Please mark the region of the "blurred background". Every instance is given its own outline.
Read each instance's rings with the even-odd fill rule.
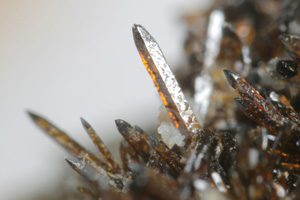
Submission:
[[[24,1],[20,0],[0,1],[0,90],[1,94],[0,107],[0,150],[1,154],[0,167],[0,199],[35,199],[37,195],[61,189],[58,183],[66,173],[73,173],[64,160],[64,156],[71,157],[32,123],[25,111],[29,110],[45,117],[64,130],[84,146],[92,146],[80,123],[79,117],[84,117],[96,130],[105,143],[117,145],[120,137],[115,126],[114,120],[119,118],[138,125],[147,131],[156,128],[160,102],[156,89],[143,65],[135,47],[131,31],[133,23],[141,24],[155,37],[163,50],[171,66],[177,66],[184,59],[182,47],[186,32],[181,18],[184,13],[204,5],[204,0],[156,0],[148,1],[130,0],[100,1],[54,0],[48,1],[30,0]]]

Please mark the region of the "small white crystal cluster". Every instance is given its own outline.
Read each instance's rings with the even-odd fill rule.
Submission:
[[[165,109],[162,107],[161,106],[159,117],[160,124],[158,128],[158,132],[161,136],[162,141],[170,148],[172,148],[175,144],[182,147],[183,146],[185,142],[184,143],[185,136],[184,136],[175,128],[167,114]]]

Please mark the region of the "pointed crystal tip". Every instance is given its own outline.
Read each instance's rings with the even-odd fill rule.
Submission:
[[[300,41],[300,36],[287,34],[281,34],[279,37],[279,38],[281,41],[287,48],[296,49],[299,47],[298,45]]]
[[[290,53],[292,54],[292,57],[295,57],[296,55],[297,60],[299,60],[300,54],[300,36],[287,34],[283,34],[279,36],[279,37],[281,41],[289,52]]]
[[[35,121],[41,117],[36,114],[32,112],[27,110],[26,113],[27,111],[27,113],[33,121]]]
[[[86,129],[90,127],[90,125],[84,118],[80,117],[81,122],[84,128]]]
[[[142,25],[138,24],[134,24],[132,27],[133,32],[134,31],[138,31],[140,29],[146,30],[145,29]]]
[[[72,160],[65,157],[66,158],[64,158],[67,163],[74,169],[77,169],[78,167],[76,162]]]
[[[141,27],[141,25],[139,24],[134,24],[132,27],[133,30],[139,28],[137,27]]]
[[[145,43],[144,42],[142,38],[143,34],[144,36],[146,35],[147,37],[151,37],[144,27],[143,26],[138,24],[134,24],[132,28],[133,37],[137,48],[138,50],[139,51],[145,48],[145,46],[141,43]]]
[[[224,69],[226,70],[223,70],[224,73],[230,85],[231,85],[237,80],[241,78],[241,76],[238,76],[240,75],[234,73],[231,71]]]
[[[291,35],[286,34],[282,34],[279,36],[279,40],[280,39],[282,43],[286,45],[288,43],[289,43],[291,37],[289,36]]]
[[[116,119],[115,122],[118,129],[121,134],[123,134],[127,132],[128,130],[128,129],[132,127],[129,123],[125,121],[120,119]]]
[[[140,36],[139,30],[138,29],[142,27],[142,26],[138,24],[134,24],[132,27],[132,30],[134,38],[136,38],[139,34]]]

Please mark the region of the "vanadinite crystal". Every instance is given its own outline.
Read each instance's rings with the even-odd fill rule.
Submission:
[[[160,115],[159,134],[153,135],[144,132],[140,127],[131,125],[124,120],[116,119],[116,125],[123,138],[120,145],[120,161],[116,160],[91,126],[82,118],[82,123],[87,133],[100,152],[100,156],[94,154],[85,149],[64,132],[45,119],[33,113],[29,113],[34,122],[74,156],[76,161],[65,159],[70,166],[88,181],[88,186],[79,187],[78,193],[85,194],[77,198],[106,199],[194,199],[300,199],[300,85],[300,77],[298,67],[300,63],[300,33],[300,0],[224,0],[211,7],[207,11],[186,15],[185,19],[188,26],[188,36],[185,43],[187,62],[178,70],[176,78],[168,65],[163,53],[155,39],[140,25],[133,25],[133,36],[139,54],[154,83],[165,108]]]

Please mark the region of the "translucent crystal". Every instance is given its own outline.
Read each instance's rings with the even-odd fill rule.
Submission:
[[[188,60],[183,70],[175,76],[171,70],[158,44],[145,28],[139,25],[132,26],[135,43],[144,65],[149,73],[166,109],[167,118],[161,115],[159,121],[158,134],[148,134],[139,127],[120,119],[116,120],[116,126],[123,138],[119,146],[120,165],[89,123],[82,119],[82,123],[88,135],[100,152],[100,156],[92,153],[83,147],[64,132],[44,118],[32,113],[28,113],[36,124],[75,157],[76,161],[67,159],[67,163],[88,182],[90,187],[79,187],[79,192],[95,199],[119,199],[123,200],[140,199],[183,200],[210,199],[299,199],[300,195],[300,122],[299,111],[300,93],[298,68],[299,62],[299,36],[293,34],[300,32],[297,16],[299,16],[300,1],[223,0],[204,13],[188,17],[189,32],[185,47]],[[280,44],[279,34],[284,45]],[[194,106],[195,113],[191,110]],[[198,123],[196,116],[200,119]]]

